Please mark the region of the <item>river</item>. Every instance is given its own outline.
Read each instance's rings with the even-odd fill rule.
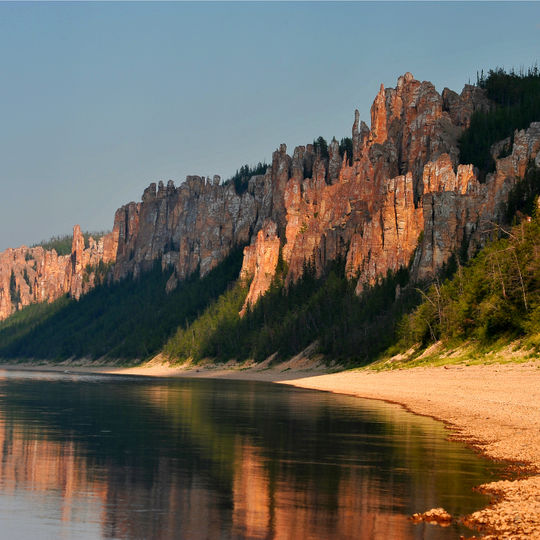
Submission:
[[[502,468],[481,457],[461,443],[448,441],[448,432],[441,422],[412,414],[393,404],[258,382],[218,380],[165,379],[0,370],[0,539],[264,539],[454,539],[473,533],[455,524],[447,528],[428,524],[414,525],[407,516],[439,506],[460,517],[485,505],[488,500],[471,488],[496,478]]]

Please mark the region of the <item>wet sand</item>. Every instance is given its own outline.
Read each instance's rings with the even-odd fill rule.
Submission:
[[[143,366],[128,368],[92,365],[24,366],[31,369],[46,369],[168,377],[221,378],[268,381],[300,387],[384,400],[400,404],[415,413],[431,416],[444,421],[451,428],[453,436],[464,440],[493,459],[511,461],[520,473],[516,479],[499,481],[482,486],[482,490],[494,495],[494,503],[489,507],[473,514],[468,522],[483,531],[486,539],[540,539],[540,361],[521,364],[460,365],[387,371],[354,370],[329,373],[327,369],[312,362],[296,359],[290,362],[273,367],[263,364],[245,369],[231,364],[225,367],[171,367],[155,361]],[[20,366],[8,366],[14,370]]]

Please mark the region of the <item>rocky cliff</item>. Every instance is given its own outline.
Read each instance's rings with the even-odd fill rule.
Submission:
[[[540,123],[533,123],[529,129],[516,132],[511,156],[497,160],[496,172],[488,176],[485,183],[480,183],[472,165],[459,165],[458,137],[468,125],[473,111],[489,109],[490,105],[481,89],[467,85],[460,95],[446,89],[439,95],[431,83],[416,81],[410,73],[400,77],[395,89],[380,89],[371,109],[371,129],[359,121],[357,112],[352,130],[353,150],[352,162],[340,155],[337,141],[331,141],[327,158],[315,152],[311,145],[296,148],[291,159],[282,149],[273,155],[272,169],[290,177],[284,183],[282,211],[271,216],[276,222],[284,259],[289,267],[288,280],[294,280],[301,274],[305,261],[311,261],[319,272],[335,256],[345,257],[348,276],[357,280],[357,292],[386,274],[412,262],[413,279],[423,279],[433,275],[466,241],[471,253],[484,243],[501,217],[502,207],[512,186],[524,173],[529,160],[537,158],[540,145]],[[263,293],[272,269],[262,259],[273,261],[267,254],[268,249],[278,250],[277,243],[268,243],[268,234],[252,241],[265,243],[266,249],[247,248],[244,272],[254,268],[254,278],[246,301],[251,304]],[[258,265],[252,263],[253,253],[259,253]],[[258,279],[258,271],[265,274],[265,280]]]
[[[157,262],[170,272],[168,291],[197,268],[203,276],[236,246],[246,244],[241,275],[252,280],[245,308],[267,290],[272,280],[280,253],[288,268],[287,281],[298,279],[307,261],[319,272],[338,255],[346,261],[346,274],[357,281],[357,292],[387,273],[412,263],[413,279],[429,278],[465,242],[471,252],[484,243],[501,215],[501,206],[514,182],[523,175],[529,159],[537,159],[540,143],[540,122],[515,133],[511,155],[496,161],[496,171],[481,184],[472,165],[460,165],[457,141],[475,110],[488,110],[491,106],[482,89],[467,84],[460,95],[446,88],[440,95],[431,83],[417,81],[409,72],[398,79],[395,89],[381,87],[371,107],[371,128],[361,121],[356,110],[352,131],[352,156],[343,151],[334,139],[326,151],[318,145],[297,146],[290,156],[283,144],[274,153],[266,174],[250,177],[246,191],[238,192],[233,183],[190,175],[178,188],[173,182],[152,184],[145,190],[140,203],[129,203],[116,212],[113,231],[102,244],[81,245],[80,231],[75,232],[71,256],[61,257],[38,248],[9,250],[0,255],[0,317],[10,314],[16,305],[56,298],[66,291],[77,297],[93,285],[92,275],[85,276],[85,267],[98,261],[115,262],[110,277],[118,280],[144,271]],[[10,295],[10,277],[12,272],[20,299]]]
[[[71,255],[58,255],[55,250],[46,250],[39,246],[30,248],[24,246],[14,249],[8,249],[0,254],[0,320],[4,319],[20,308],[36,302],[51,302],[67,293],[77,299],[95,285],[100,262],[107,265],[115,261],[117,241],[113,232],[96,241],[92,238],[89,239],[89,245],[85,247],[85,240],[79,226],[75,225],[73,232]]]
[[[152,184],[145,190],[140,203],[130,203],[116,211],[114,229],[118,235],[117,259],[114,269],[114,279],[120,279],[131,273],[135,275],[148,268],[157,260],[161,260],[163,267],[173,267],[168,287],[174,287],[178,279],[182,279],[197,269],[204,275],[226,256],[233,246],[249,242],[251,238],[260,228],[272,211],[272,201],[271,184],[266,177],[259,176],[251,179],[247,191],[242,194],[237,193],[233,184],[220,184],[220,178],[215,175],[212,181],[198,176],[190,176],[181,186],[175,187],[173,182]]]
[[[212,180],[194,176],[177,188],[173,183],[152,185],[144,192],[141,203],[130,203],[116,212],[115,228],[118,232],[118,253],[113,275],[116,279],[143,271],[157,260],[172,270],[168,288],[198,268],[203,276],[235,245],[248,243],[242,275],[254,277],[247,302],[252,302],[267,289],[273,275],[280,247],[289,268],[288,280],[294,280],[301,274],[306,261],[313,262],[318,271],[337,256],[346,257],[349,276],[359,276],[359,291],[364,282],[374,282],[378,276],[408,263],[424,225],[422,197],[424,193],[458,188],[456,182],[466,182],[470,167],[454,173],[459,157],[457,139],[476,109],[490,107],[482,91],[467,85],[461,95],[445,90],[441,96],[429,82],[420,82],[408,73],[399,79],[396,89],[379,89],[371,110],[371,130],[355,115],[352,133],[352,156],[341,155],[337,141],[332,141],[325,156],[314,145],[298,146],[290,157],[284,144],[276,150],[266,174],[252,177],[245,192],[238,194],[233,184],[221,184],[217,176]],[[424,165],[438,159],[440,164],[424,175]],[[455,185],[447,184],[450,171]]]

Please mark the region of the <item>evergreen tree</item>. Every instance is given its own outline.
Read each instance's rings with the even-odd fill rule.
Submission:
[[[12,269],[10,276],[10,282],[9,286],[11,301],[13,306],[17,309],[21,301],[20,289],[17,287],[15,275]]]
[[[510,142],[498,157],[502,157],[510,152],[513,139],[514,130],[527,128],[531,122],[540,120],[540,73],[536,65],[526,71],[517,73],[513,70],[508,73],[500,68],[489,71],[486,77],[483,72],[478,77],[478,86],[486,90],[487,97],[494,103],[494,107],[489,111],[477,111],[472,115],[469,128],[464,132],[459,141],[460,151],[460,163],[473,163],[480,170],[480,180],[484,179],[486,174],[494,170],[495,162],[490,150],[494,143],[510,137]]]
[[[326,140],[321,136],[320,136],[315,140],[313,141],[313,145],[315,153],[319,155],[322,159],[329,159],[328,145]]]
[[[352,166],[353,160],[353,143],[351,137],[347,137],[341,139],[339,146],[339,151],[342,158],[347,154],[347,162],[349,166]]]
[[[265,174],[268,166],[265,162],[260,162],[251,168],[248,164],[244,165],[229,179],[224,184],[226,185],[231,183],[234,184],[235,190],[237,194],[242,195],[248,189],[249,181],[253,176]]]

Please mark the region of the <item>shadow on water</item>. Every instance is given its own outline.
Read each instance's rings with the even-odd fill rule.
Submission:
[[[3,525],[0,538],[29,538],[38,531],[39,538],[133,538],[137,539],[202,538],[267,538],[446,539],[469,533],[456,524],[446,529],[428,524],[413,525],[406,516],[441,505],[454,515],[464,515],[486,504],[486,498],[472,491],[472,486],[491,480],[501,469],[458,443],[448,441],[446,429],[440,422],[408,413],[397,405],[258,382],[211,380],[152,380],[113,376],[93,376],[46,373],[4,372],[0,384],[0,519]]]

